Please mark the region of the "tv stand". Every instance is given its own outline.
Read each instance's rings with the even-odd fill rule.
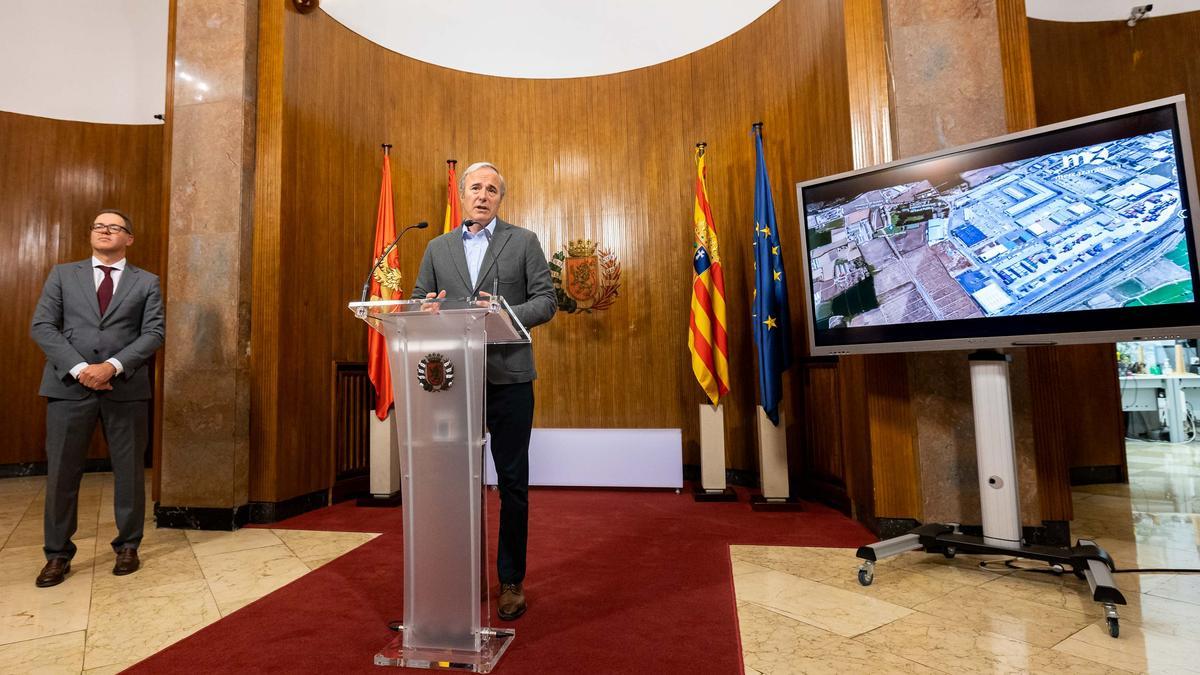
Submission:
[[[983,527],[984,534],[980,537],[962,534],[957,524],[928,524],[920,526],[903,535],[859,548],[856,555],[864,561],[858,569],[858,582],[867,587],[873,582],[875,562],[910,551],[922,550],[952,558],[959,554],[1005,555],[1045,562],[1060,571],[1069,571],[1088,582],[1094,600],[1103,605],[1110,635],[1115,639],[1119,634],[1119,620],[1116,605],[1128,604],[1111,576],[1115,567],[1110,555],[1093,541],[1081,539],[1072,547],[1027,546],[1022,539],[1008,369],[1010,357],[993,350],[980,350],[969,356]]]

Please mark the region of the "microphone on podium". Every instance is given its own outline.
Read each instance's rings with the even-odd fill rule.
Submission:
[[[422,221],[415,224],[405,227],[396,237],[384,250],[370,270],[364,283],[361,294],[361,301],[367,301],[370,291],[371,281],[376,270],[379,267],[399,241],[404,234],[413,229],[423,229],[428,227],[428,222]]]

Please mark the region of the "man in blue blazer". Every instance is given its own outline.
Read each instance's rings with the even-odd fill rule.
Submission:
[[[485,296],[494,289],[505,298],[515,315],[527,329],[550,321],[558,306],[545,254],[535,233],[499,220],[496,214],[507,189],[504,179],[493,164],[482,162],[469,166],[458,181],[463,213],[467,220],[459,228],[433,239],[426,248],[413,291],[413,298]],[[491,436],[491,452],[497,472],[501,503],[497,566],[501,588],[497,611],[501,619],[512,620],[522,616],[527,606],[524,590],[528,528],[528,449],[533,420],[534,402],[532,381],[536,378],[531,344],[489,345],[487,359],[486,424]]]
[[[92,259],[55,266],[48,277],[33,316],[31,336],[47,356],[39,393],[48,399],[46,444],[48,474],[44,512],[44,551],[47,562],[35,582],[40,588],[60,584],[69,572],[76,545],[70,540],[77,527],[78,494],[90,439],[98,419],[101,423],[109,448],[114,478],[114,511],[119,533],[111,543],[117,555],[112,574],[124,576],[139,569],[137,549],[142,539],[145,507],[143,458],[147,444],[149,406],[152,390],[147,360],[162,346],[165,335],[163,305],[158,276],[126,263],[126,251],[134,240],[132,222],[117,210],[105,210],[94,216],[90,232]]]

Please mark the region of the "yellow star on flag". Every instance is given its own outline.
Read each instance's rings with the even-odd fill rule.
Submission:
[[[773,272],[773,277],[775,281],[781,281],[781,274],[778,270]]]
[[[774,317],[768,316],[766,320],[762,323],[768,327],[768,329],[772,329],[777,328],[777,323]]]
[[[774,246],[771,251],[773,255],[778,255],[779,253],[779,248],[778,246]]]

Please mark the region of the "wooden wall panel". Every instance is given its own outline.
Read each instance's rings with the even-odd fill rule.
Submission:
[[[1193,156],[1200,150],[1200,54],[1193,37],[1200,29],[1200,11],[1145,19],[1130,28],[1123,21],[1068,23],[1033,20],[1028,21],[1033,86],[1039,123],[1046,124],[1182,93],[1188,97]],[[1070,387],[1060,387],[1066,432],[1065,439],[1068,466],[1124,466],[1124,443],[1119,391],[1113,345],[1090,345],[1057,350],[1064,382],[1071,382]]]
[[[1030,48],[1038,122],[1047,124],[1180,93],[1187,95],[1194,156],[1200,148],[1200,54],[1194,38],[1200,28],[1200,11],[1144,19],[1131,28],[1122,21],[1072,23],[1029,20]]]
[[[0,267],[0,297],[4,298],[3,320],[0,324],[0,353],[5,353],[7,385],[0,392],[0,406],[5,412],[7,442],[0,444],[0,464],[44,462],[45,403],[37,394],[45,357],[29,336],[30,322],[46,276],[53,265],[89,257],[88,229],[95,211],[108,207],[124,209],[134,221],[136,237],[128,258],[131,263],[157,274],[163,270],[165,250],[161,244],[162,127],[157,125],[116,125],[73,122],[0,112],[0,232],[10,247]],[[104,446],[94,442],[90,457],[106,457]]]
[[[727,445],[732,468],[754,469],[753,416],[756,386],[749,314],[754,166],[751,123],[763,121],[784,251],[789,253],[794,335],[803,336],[795,182],[850,168],[846,79],[840,2],[786,0],[742,31],[693,55],[626,73],[581,79],[527,80],[486,77],[445,69],[392,53],[355,35],[322,13],[285,15],[282,179],[279,254],[285,273],[273,319],[282,327],[278,342],[278,434],[275,463],[281,498],[323,487],[309,467],[326,467],[328,422],[307,410],[308,402],[329,400],[329,361],[365,359],[365,329],[344,307],[358,291],[371,255],[382,143],[391,143],[397,225],[427,220],[433,228],[411,234],[399,246],[406,287],[411,285],[426,241],[437,232],[444,210],[444,160],[493,161],[504,171],[510,189],[499,215],[537,233],[548,256],[572,238],[592,238],[618,255],[623,269],[620,299],[612,309],[594,314],[561,315],[533,333],[538,370],[537,427],[678,427],[684,430],[687,463],[698,462],[695,408],[702,396],[690,372],[686,340],[690,283],[693,144],[708,141],[709,186],[726,272],[733,393],[727,401]],[[799,444],[801,431],[793,421],[788,436]],[[802,419],[789,400],[788,419]]]
[[[282,317],[280,298],[294,298],[301,304],[311,299],[292,293],[283,280],[308,278],[309,272],[282,258],[283,223],[281,219],[281,189],[284,161],[284,57],[284,4],[275,0],[259,0],[259,29],[257,47],[257,63],[255,180],[252,267],[251,371],[249,496],[251,501],[273,502],[314,491],[295,479],[292,463],[281,460],[279,452],[281,427],[291,419],[280,419],[280,405],[292,406],[295,414],[311,418],[325,417],[317,412],[318,401],[329,400],[324,398],[301,401],[283,395],[282,375],[288,367],[281,365],[280,335],[293,332],[307,333],[309,324],[287,325],[282,322],[295,317]],[[328,471],[327,466],[310,463],[304,464],[308,471]],[[329,364],[326,359],[318,369],[327,373]],[[285,277],[285,270],[290,270],[293,276]]]

